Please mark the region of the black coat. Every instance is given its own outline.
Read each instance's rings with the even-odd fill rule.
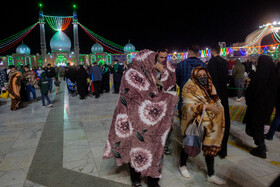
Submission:
[[[77,72],[77,80],[76,78],[77,85],[77,90],[81,98],[84,98],[87,94],[87,79],[88,75],[85,69],[83,68],[85,67],[80,67],[78,71]]]
[[[276,96],[277,86],[277,78],[276,69],[271,57],[265,55],[261,55],[258,59],[257,71],[252,78],[249,86],[246,91],[246,97],[247,111],[243,122],[246,123],[246,133],[254,138],[256,145],[260,145],[264,143],[264,126],[269,120],[274,108]]]
[[[211,58],[208,64],[208,70],[211,76],[218,95],[224,108],[225,118],[225,129],[224,136],[222,144],[222,148],[219,154],[222,158],[223,157],[227,156],[227,143],[229,135],[230,125],[229,105],[228,102],[228,93],[227,86],[228,74],[229,66],[227,61],[221,57],[220,56],[216,56]]]
[[[276,100],[275,107],[278,113],[280,113],[280,62],[278,62],[276,68],[277,73],[278,77],[278,88],[276,96]]]

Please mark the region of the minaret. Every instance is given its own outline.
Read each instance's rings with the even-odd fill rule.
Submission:
[[[76,65],[79,65],[80,64],[79,53],[79,46],[78,31],[78,21],[76,9],[76,5],[73,5],[74,10],[73,15],[73,27],[74,41],[74,45],[75,61]]]
[[[39,16],[40,32],[40,44],[41,52],[42,62],[45,67],[46,64],[46,50],[47,52],[46,46],[45,31],[45,25],[43,13],[42,9],[42,5],[40,2],[39,7],[40,7]]]

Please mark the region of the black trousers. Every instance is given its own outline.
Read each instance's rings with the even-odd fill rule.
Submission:
[[[102,81],[93,81],[93,84],[95,92],[95,98],[98,98],[100,95],[100,88],[101,84],[100,86],[101,82]]]
[[[213,157],[206,155],[205,158],[206,163],[208,172],[208,176],[210,176],[214,175],[214,157]],[[180,162],[180,167],[185,166],[186,166],[187,160],[188,160],[188,156],[186,152],[185,152],[183,148],[181,149]]]
[[[135,169],[130,166],[130,163],[129,165],[131,180],[133,182],[141,182],[141,173],[136,172]],[[148,187],[154,187],[158,185],[159,179],[160,178],[153,178],[148,176],[147,179]]]

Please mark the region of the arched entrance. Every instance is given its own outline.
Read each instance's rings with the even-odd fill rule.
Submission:
[[[63,54],[59,54],[56,59],[56,66],[62,66],[60,65],[65,66],[67,65],[67,59]]]

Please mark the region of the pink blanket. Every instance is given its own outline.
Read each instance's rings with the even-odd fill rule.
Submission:
[[[171,127],[173,120],[174,109],[177,101],[176,91],[172,91],[176,83],[175,69],[169,61],[162,63],[164,69],[161,78],[163,89],[159,92],[156,82],[157,70],[153,68],[155,63],[155,52],[148,50],[143,50],[138,53],[133,60],[129,69],[124,73],[121,84],[120,95],[114,114],[104,154],[104,158],[114,158],[118,167],[124,163],[129,163],[136,171],[141,173],[144,176],[148,176],[156,178],[160,178],[163,164],[163,155],[165,142]]]

